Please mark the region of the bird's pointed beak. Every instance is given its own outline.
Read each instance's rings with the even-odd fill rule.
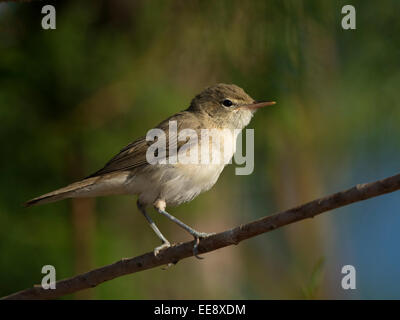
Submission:
[[[243,107],[248,109],[253,110],[261,108],[268,106],[274,105],[277,103],[274,101],[254,101],[254,103],[246,105],[243,106]]]

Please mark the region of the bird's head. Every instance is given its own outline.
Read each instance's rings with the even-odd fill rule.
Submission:
[[[190,111],[203,113],[205,115],[219,127],[223,128],[242,129],[249,123],[256,110],[263,107],[275,104],[275,102],[267,101],[256,101],[252,98],[241,88],[233,84],[224,84],[220,83],[209,87],[204,90],[193,99],[188,110]]]

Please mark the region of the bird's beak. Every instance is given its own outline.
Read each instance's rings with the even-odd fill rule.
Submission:
[[[258,109],[263,107],[270,106],[276,104],[276,102],[274,101],[254,101],[254,103],[252,104],[244,105],[243,108],[246,108],[252,110]]]

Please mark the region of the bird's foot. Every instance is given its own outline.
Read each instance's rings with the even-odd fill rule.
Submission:
[[[195,243],[193,249],[193,255],[198,259],[204,259],[204,258],[199,256],[198,253],[198,246],[200,242],[200,239],[204,239],[215,234],[216,233],[211,233],[197,232],[198,231],[192,233],[195,239]]]
[[[154,251],[154,255],[157,257],[160,252],[161,251],[166,249],[170,247],[171,247],[171,246],[170,242],[166,241],[168,242],[165,242],[161,245],[155,248]]]

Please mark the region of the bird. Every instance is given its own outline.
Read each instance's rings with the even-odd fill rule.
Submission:
[[[57,201],[69,198],[95,197],[119,194],[137,195],[137,207],[162,243],[154,249],[154,255],[158,256],[162,250],[169,248],[171,244],[159,229],[147,212],[148,206],[153,206],[158,213],[166,217],[188,232],[194,239],[193,254],[198,258],[199,241],[213,234],[197,231],[166,211],[167,206],[173,207],[192,200],[201,193],[209,190],[217,181],[224,168],[232,158],[236,149],[236,137],[250,122],[255,112],[260,108],[273,105],[275,101],[255,101],[238,85],[219,83],[206,88],[192,99],[188,108],[171,116],[149,131],[147,135],[137,139],[122,149],[98,171],[79,181],[27,201],[24,205],[28,207]],[[192,156],[191,161],[177,161],[177,154],[181,155]],[[149,139],[149,132],[160,134]],[[155,143],[162,146],[164,142],[164,148],[154,148]],[[181,139],[180,134],[186,132],[186,139]],[[220,161],[214,161],[210,158],[219,158]],[[213,132],[214,136],[207,133]]]

